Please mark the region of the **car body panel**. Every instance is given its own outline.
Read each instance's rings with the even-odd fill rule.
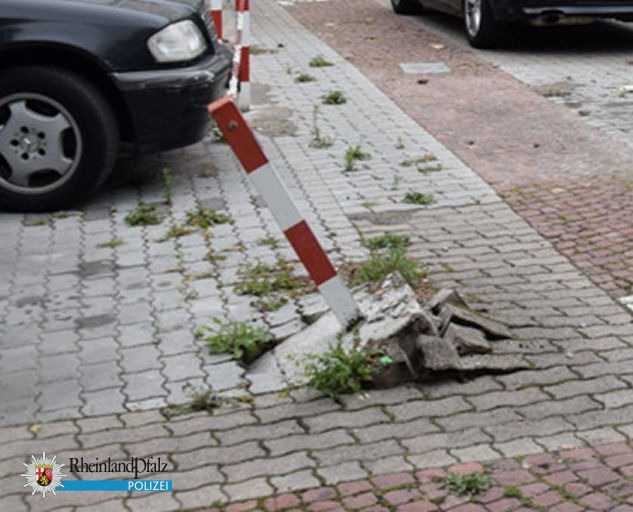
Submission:
[[[200,26],[197,13],[202,7],[202,0],[161,1],[137,0],[56,0],[52,3],[48,0],[1,0],[0,5],[0,45],[5,52],[13,45],[33,45],[56,44],[99,57],[99,64],[106,69],[117,71],[172,67],[156,63],[147,49],[146,42],[149,37],[168,24],[183,19],[191,18]],[[81,20],[71,24],[68,20]]]
[[[497,19],[505,21],[530,21],[545,16],[565,16],[597,18],[613,18],[628,21],[633,19],[633,1],[629,0],[614,1],[610,0],[489,0]],[[423,6],[452,14],[463,15],[463,0],[421,0]]]
[[[129,135],[133,151],[142,153],[171,149],[194,143],[203,138],[208,126],[207,104],[225,93],[232,67],[232,51],[218,42],[203,0],[0,0],[0,78],[3,66],[30,64],[46,65],[47,60],[35,56],[55,53],[54,66],[59,67],[66,65],[74,72],[85,73],[99,88],[110,96],[124,113],[118,115],[124,124],[120,131]],[[192,61],[165,64],[157,63],[147,47],[147,39],[166,26],[184,19],[193,20],[207,40],[207,51]]]

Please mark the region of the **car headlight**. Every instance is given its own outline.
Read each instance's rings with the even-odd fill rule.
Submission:
[[[148,47],[151,53],[156,60],[161,63],[185,61],[194,59],[203,53],[207,49],[207,44],[201,32],[192,20],[185,20],[170,25],[150,37],[148,41]]]

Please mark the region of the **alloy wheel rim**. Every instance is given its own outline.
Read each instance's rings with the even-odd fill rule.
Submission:
[[[49,97],[33,93],[20,93],[0,99],[0,186],[15,192],[31,194],[49,192],[62,186],[75,172],[81,159],[83,149],[81,133],[74,118],[61,104]]]
[[[482,15],[482,0],[466,0],[465,16],[467,29],[471,36],[476,36],[480,30]]]

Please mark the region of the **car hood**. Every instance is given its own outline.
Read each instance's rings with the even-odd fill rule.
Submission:
[[[201,9],[204,0],[63,0],[71,3],[92,5],[97,6],[110,7],[121,10],[153,15],[165,18],[169,21],[173,21],[188,16],[192,13]]]

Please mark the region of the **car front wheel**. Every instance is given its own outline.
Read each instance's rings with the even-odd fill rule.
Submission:
[[[118,125],[111,109],[99,90],[79,75],[62,69],[34,66],[14,68],[3,72],[0,79],[0,209],[25,212],[46,211],[66,208],[93,192],[108,176],[115,162],[119,141]]]
[[[466,32],[469,41],[472,46],[478,48],[491,48],[497,45],[502,34],[502,29],[501,25],[495,18],[489,0],[464,0],[464,20]]]

